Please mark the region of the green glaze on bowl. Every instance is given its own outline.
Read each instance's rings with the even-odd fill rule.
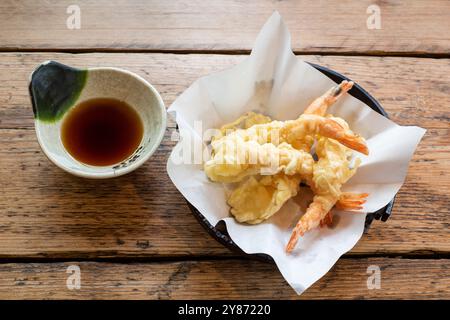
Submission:
[[[134,170],[145,162],[155,152],[162,140],[166,127],[166,110],[162,99],[156,89],[144,79],[129,71],[117,68],[107,67],[80,69],[69,66],[53,61],[47,61],[42,64],[32,73],[29,86],[35,121],[35,127],[37,138],[42,150],[51,161],[59,167],[72,174],[83,177],[99,179],[119,176]],[[112,98],[125,102],[136,110],[140,117],[144,127],[142,140],[135,152],[122,162],[107,166],[93,166],[82,163],[72,157],[64,147],[61,137],[61,127],[65,118],[77,104],[94,98]]]
[[[74,105],[81,92],[85,85],[88,73],[89,71],[70,67],[54,61],[49,61],[39,66],[32,74],[30,84],[30,92],[32,99],[33,110],[35,118],[42,121],[52,122],[60,119],[70,107]]]

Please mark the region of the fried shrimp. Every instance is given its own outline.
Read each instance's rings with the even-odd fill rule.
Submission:
[[[309,230],[316,227],[318,223],[320,226],[331,225],[333,220],[333,215],[331,209],[334,203],[334,207],[341,210],[361,210],[363,205],[366,201],[367,194],[342,193],[339,198],[337,196],[336,185],[334,195],[320,195],[316,196],[304,216],[295,227],[290,240],[286,248],[287,253],[292,251],[299,237]],[[352,88],[354,82],[343,81],[337,86],[329,90],[322,96],[318,98],[305,110],[304,114],[312,114],[325,116],[327,110],[339,97]],[[327,118],[332,119],[341,125],[348,133],[352,134],[347,123],[341,118],[332,117],[330,114]],[[344,148],[340,148],[341,158],[348,158],[349,154],[342,156],[346,152]],[[326,144],[326,140],[322,138],[322,144]],[[322,168],[324,168],[324,161],[322,160]],[[316,168],[320,168],[319,162]],[[319,159],[321,156],[319,151]],[[353,172],[350,176],[354,174]]]
[[[294,164],[296,169],[305,171],[309,168],[310,154],[302,150],[308,150],[312,143],[306,137],[318,135],[334,139],[344,145],[368,155],[368,150],[364,140],[332,119],[314,115],[303,115],[296,120],[283,122],[275,121],[265,124],[254,125],[247,129],[238,129],[223,137],[212,141],[212,158],[205,163],[204,168],[207,175],[211,180],[221,182],[237,182],[250,175],[257,174],[262,169],[268,169],[271,165],[273,174],[277,173],[286,169],[294,174],[299,172],[290,170]],[[274,143],[272,132],[274,128],[278,128],[281,144]],[[274,163],[279,163],[279,168],[273,168]],[[305,168],[301,165],[301,161],[306,161]]]
[[[342,125],[343,121],[333,118],[329,118],[313,114],[303,114],[297,120],[279,121],[274,121],[267,123],[255,125],[247,129],[243,130],[238,129],[230,134],[221,139],[233,139],[234,136],[240,136],[247,141],[256,141],[261,144],[264,143],[271,143],[275,145],[285,142],[290,144],[297,149],[309,149],[303,145],[311,143],[311,138],[317,135],[337,140],[340,143],[354,150],[367,155],[368,151],[367,147],[363,138],[355,134],[346,127]]]
[[[286,247],[286,251],[290,252],[294,249],[299,237],[304,235],[308,231],[319,226],[330,211],[340,198],[342,194],[341,189],[342,185],[350,179],[355,173],[360,161],[356,161],[355,165],[351,169],[350,157],[352,151],[333,140],[322,137],[317,141],[316,152],[319,159],[314,165],[313,182],[312,188],[315,195],[312,202],[305,213],[298,222],[293,231],[290,239]]]
[[[238,184],[229,194],[227,200],[231,213],[237,221],[252,224],[260,223],[274,215],[290,199],[298,194],[302,181],[310,186],[314,194],[313,200],[296,225],[285,250],[289,253],[293,250],[300,236],[313,228],[333,224],[332,207],[342,210],[361,210],[368,194],[345,193],[341,191],[342,185],[354,175],[359,164],[359,159],[351,166],[353,150],[367,155],[369,151],[364,139],[352,131],[344,119],[326,114],[329,107],[353,87],[353,82],[343,80],[340,84],[330,89],[310,104],[302,115],[295,120],[275,121],[267,116],[252,112],[245,114],[236,120],[221,127],[218,135],[211,140],[211,159],[205,162],[204,169],[207,176],[213,181]],[[318,158],[315,162],[310,150],[316,141],[315,151]]]
[[[300,189],[300,183],[302,179],[299,175],[288,176],[280,172],[279,174],[271,176],[251,176],[241,182],[231,193],[228,198],[227,202],[230,207],[230,211],[237,221],[252,224],[257,224],[269,218],[279,210],[288,200],[297,195]],[[366,194],[362,194],[342,193],[335,207],[342,210],[358,210],[362,208],[361,206],[365,201]],[[326,225],[331,225],[332,221],[332,211],[330,211],[320,223],[321,226]]]
[[[333,104],[342,96],[352,88],[354,83],[351,81],[344,80],[338,85],[330,89],[324,94],[320,97],[314,100],[305,110],[303,114],[314,114],[324,116],[328,108]]]
[[[369,197],[367,193],[358,194],[354,193],[347,193],[343,192],[334,207],[339,210],[354,211],[358,212],[363,209],[362,205],[366,202],[366,198]],[[327,215],[320,221],[320,227],[327,226],[331,226],[333,221],[333,211],[329,211]]]
[[[368,156],[368,149],[364,139],[358,135],[349,130],[341,124],[342,122],[332,118],[328,118],[312,114],[302,114],[297,120],[287,121],[281,130],[280,135],[282,140],[290,144],[295,148],[302,148],[302,144],[306,141],[305,137],[313,135],[313,136],[317,135],[333,139],[345,146]]]
[[[262,173],[268,175],[272,175],[282,172],[287,175],[299,174],[307,180],[311,180],[312,176],[314,160],[310,153],[300,150],[294,149],[291,145],[284,143],[277,146],[270,143],[260,144],[254,141],[244,141],[241,136],[236,136],[234,140],[221,140],[213,142],[215,151],[213,157],[205,163],[204,168],[206,174],[212,181],[229,183],[234,182],[239,182],[248,176]]]

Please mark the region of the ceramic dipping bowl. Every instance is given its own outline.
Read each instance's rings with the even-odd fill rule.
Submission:
[[[44,153],[55,165],[72,174],[83,177],[100,179],[120,176],[136,169],[151,157],[161,142],[166,128],[166,110],[162,99],[156,89],[140,76],[125,70],[108,67],[81,69],[75,68],[53,61],[47,61],[38,66],[31,75],[29,87],[34,115],[37,139]],[[93,166],[77,161],[64,147],[61,136],[61,126],[70,109],[80,103],[94,98],[112,98],[125,102],[136,110],[142,121],[143,127],[143,137],[137,149],[126,159],[121,162],[108,166]]]

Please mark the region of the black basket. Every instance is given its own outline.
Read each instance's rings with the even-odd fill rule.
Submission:
[[[187,201],[189,208],[202,226],[206,229],[211,236],[234,252],[241,254],[244,256],[264,261],[273,261],[269,255],[263,254],[248,254],[241,250],[233,241],[228,234],[226,228],[225,223],[221,220],[216,226],[212,226],[202,214],[191,204]],[[360,86],[355,83],[349,93],[354,97],[368,105],[372,109],[387,118],[389,118],[386,112],[382,107],[377,100],[376,100]],[[373,220],[380,220],[384,222],[390,217],[395,200],[395,196],[385,207],[375,212],[367,213],[364,233],[368,232],[370,226]],[[309,63],[312,66],[324,74],[337,83],[350,79],[334,71],[320,65]]]

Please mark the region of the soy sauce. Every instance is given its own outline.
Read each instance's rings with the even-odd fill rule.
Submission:
[[[61,135],[63,144],[66,149],[74,158],[83,163],[95,166],[106,166],[116,164],[128,158],[138,147],[141,142],[143,135],[143,126],[142,121],[138,113],[130,106],[125,102],[109,98],[96,98],[82,102],[70,110],[63,122],[61,130]]]

